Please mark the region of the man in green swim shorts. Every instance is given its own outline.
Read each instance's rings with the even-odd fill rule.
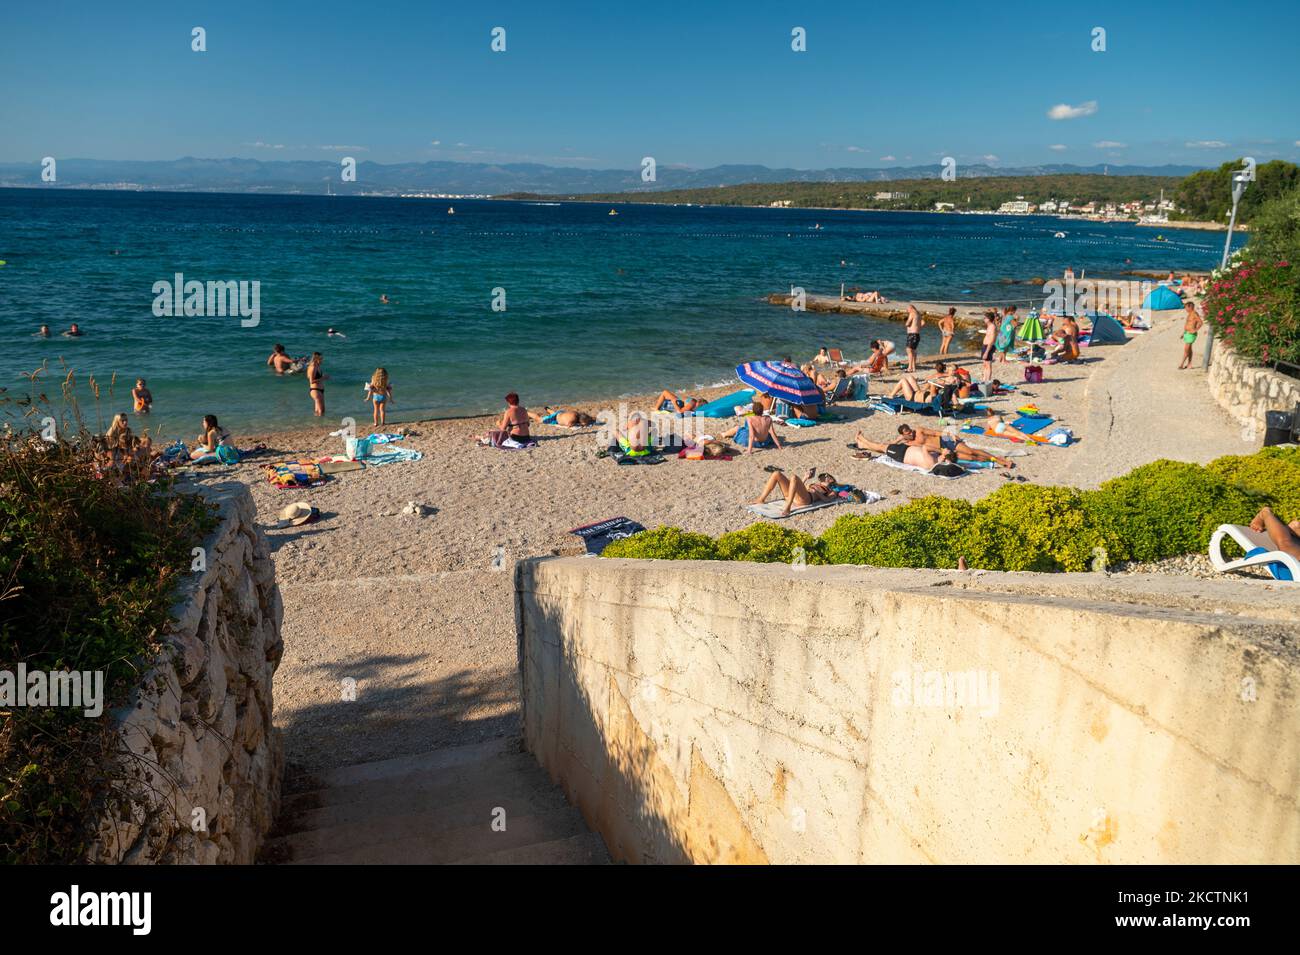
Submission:
[[[1185,306],[1186,312],[1183,339],[1184,344],[1182,361],[1179,366],[1180,370],[1190,367],[1192,360],[1193,345],[1197,338],[1198,333],[1203,324],[1203,320],[1192,301],[1188,301]]]

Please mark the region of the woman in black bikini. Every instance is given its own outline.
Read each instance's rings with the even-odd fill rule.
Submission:
[[[319,417],[325,414],[324,400],[323,374],[321,370],[321,364],[324,358],[320,352],[313,352],[306,370],[307,377],[309,384],[309,391],[314,403],[314,414]]]

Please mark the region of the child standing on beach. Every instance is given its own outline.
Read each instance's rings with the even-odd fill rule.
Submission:
[[[949,307],[947,314],[939,320],[939,325],[942,337],[939,355],[947,355],[949,352],[950,344],[955,332],[955,323],[956,307]]]
[[[386,412],[387,404],[392,396],[392,388],[386,369],[379,366],[375,371],[370,381],[366,386],[366,394],[368,399],[372,404],[373,422],[376,427],[386,424]]]
[[[145,379],[137,379],[135,386],[132,390],[132,395],[134,402],[134,409],[137,414],[141,415],[148,414],[151,410],[152,401],[153,401],[151,393],[147,388]]]

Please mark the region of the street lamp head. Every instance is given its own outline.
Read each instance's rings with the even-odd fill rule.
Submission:
[[[1238,203],[1243,196],[1249,182],[1249,180],[1243,173],[1238,173],[1233,176],[1232,194],[1234,204]]]

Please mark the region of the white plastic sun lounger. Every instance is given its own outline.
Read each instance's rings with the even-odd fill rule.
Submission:
[[[1223,524],[1215,531],[1209,542],[1209,556],[1215,571],[1228,572],[1247,567],[1264,567],[1276,580],[1300,582],[1300,560],[1289,554],[1273,549],[1273,543],[1267,534],[1239,525]],[[1222,543],[1225,537],[1232,538],[1245,552],[1245,556],[1235,560],[1226,560],[1222,553]]]

